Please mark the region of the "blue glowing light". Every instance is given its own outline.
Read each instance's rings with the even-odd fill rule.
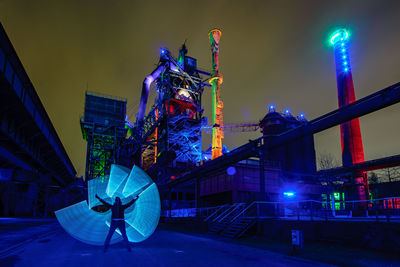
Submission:
[[[85,243],[95,245],[103,245],[109,229],[111,210],[101,213],[96,212],[90,208],[101,204],[93,200],[96,193],[107,202],[111,204],[116,196],[120,196],[123,203],[127,203],[139,194],[139,198],[134,205],[128,208],[125,212],[126,232],[130,242],[140,242],[148,238],[154,231],[157,227],[160,215],[160,199],[157,187],[150,177],[142,170],[139,167],[135,166],[130,170],[118,165],[111,165],[110,177],[106,179],[107,183],[95,182],[98,178],[90,180],[88,184],[89,205],[84,201],[57,211],[56,210],[55,214],[62,227],[73,237]],[[113,236],[111,243],[115,243],[121,241],[122,237],[118,231]]]
[[[269,112],[275,112],[275,106],[274,105],[270,105],[269,108]]]
[[[161,54],[165,54],[165,49],[161,49]]]
[[[236,168],[232,166],[231,166],[227,168],[227,174],[230,175],[235,175],[236,173]]]
[[[295,193],[290,191],[288,192],[284,192],[283,195],[290,198],[295,196]]]
[[[142,170],[142,169],[135,165],[127,178],[126,182],[122,190],[122,193],[124,197],[128,197],[131,195],[135,195],[138,193],[137,191],[146,186],[152,181],[147,174],[147,173]]]
[[[341,41],[345,40],[349,38],[349,32],[345,29],[340,29],[336,31],[331,35],[330,43],[333,45],[337,42],[339,37]]]
[[[112,202],[112,200],[109,195],[106,194],[106,189],[108,185],[109,177],[108,175],[104,176],[103,176],[96,179],[92,179],[88,181],[88,206],[90,209],[94,207],[103,204],[94,196],[97,194],[103,199],[108,202]]]
[[[107,186],[106,193],[109,197],[113,196],[116,192],[117,190],[125,180],[129,174],[131,170],[127,168],[122,166],[117,165],[113,165],[111,166],[110,175],[110,179]]]
[[[331,35],[330,43],[334,46],[335,52],[336,66],[338,73],[343,73],[347,74],[350,70],[350,64],[349,48],[348,46],[349,40],[348,40],[350,35],[348,31],[345,29],[340,29],[336,31]]]
[[[304,118],[304,114],[302,113],[301,112],[299,116],[302,118]]]
[[[285,114],[288,114],[286,115],[290,114],[290,110],[288,109],[287,109],[285,110]]]

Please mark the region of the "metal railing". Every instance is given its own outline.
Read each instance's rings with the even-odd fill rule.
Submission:
[[[231,207],[228,205],[224,205],[220,206],[211,207],[195,208],[184,208],[168,210],[162,210],[161,212],[161,216],[164,217],[175,217],[179,218],[192,217],[207,218],[216,213],[216,211],[221,210],[219,209],[224,208]]]
[[[246,204],[244,203],[234,203],[233,205],[224,212],[222,213],[211,221],[214,222],[220,222],[226,218],[230,217],[231,214],[235,214],[238,210],[243,209],[245,208]]]
[[[256,209],[256,218],[276,218],[285,219],[308,220],[355,220],[364,221],[374,220],[378,221],[383,219],[387,221],[400,222],[400,197],[392,197],[390,198],[386,198],[362,201],[334,201],[330,202],[311,200],[289,201],[274,202],[258,201],[252,203],[241,213],[238,216],[246,217],[252,210]]]
[[[212,213],[204,219],[204,222],[208,221],[211,217],[212,218],[216,216],[220,216],[218,215],[223,212],[228,208],[231,206],[229,205],[223,205],[221,206],[220,206]]]
[[[205,222],[220,222],[228,217],[230,221],[234,221],[240,218],[256,218],[260,219],[267,218],[272,218],[289,220],[318,221],[339,220],[362,221],[373,221],[400,222],[400,197],[391,197],[372,200],[362,201],[334,201],[330,202],[313,200],[302,200],[296,201],[292,200],[275,202],[269,201],[256,201],[246,205],[245,203],[236,203],[232,205],[226,205],[204,208],[179,209],[173,210],[169,213],[163,212],[164,216],[180,217],[203,217]]]

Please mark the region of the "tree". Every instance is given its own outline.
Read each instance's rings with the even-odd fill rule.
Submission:
[[[330,153],[319,153],[318,156],[318,162],[317,160],[318,165],[318,169],[321,170],[329,169],[339,167],[339,164],[337,159]]]
[[[400,167],[391,167],[393,168],[389,168],[381,169],[380,171],[381,177],[386,181],[390,182],[398,180],[400,180]]]
[[[368,173],[368,179],[369,183],[373,184],[378,183],[379,178],[377,174],[376,173],[371,171],[371,172]]]

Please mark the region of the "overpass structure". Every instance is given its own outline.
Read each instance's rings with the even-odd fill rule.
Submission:
[[[362,171],[372,171],[385,168],[390,168],[400,166],[400,155],[396,155],[372,160],[354,164],[349,166],[343,166],[319,171],[317,175],[324,176],[336,176],[347,175],[355,173]]]
[[[229,153],[213,160],[206,162],[202,165],[191,170],[162,185],[163,187],[172,188],[197,179],[226,169],[233,164],[251,157],[262,157],[269,150],[280,146],[286,143],[294,141],[304,136],[311,135],[325,130],[341,124],[348,121],[368,114],[400,102],[400,82],[386,88],[326,114],[308,122],[301,126],[275,136],[263,136],[233,150]],[[384,159],[378,159],[373,162],[368,162],[331,170],[331,174],[359,170],[365,167],[369,164],[373,165],[372,169],[382,168],[396,166],[399,162],[399,158],[395,156]],[[260,174],[260,184],[265,180]],[[259,160],[261,165],[264,160]]]
[[[19,181],[63,187],[72,182],[76,174],[75,170],[40,99],[2,25],[0,23],[0,181]]]

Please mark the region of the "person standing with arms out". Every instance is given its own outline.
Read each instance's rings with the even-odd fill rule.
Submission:
[[[102,199],[96,194],[96,198],[101,202],[107,207],[111,208],[112,212],[110,229],[105,241],[104,248],[104,252],[106,252],[109,246],[111,238],[114,232],[118,227],[123,237],[123,238],[127,245],[128,251],[131,251],[130,244],[126,234],[125,222],[124,215],[125,209],[129,208],[139,197],[139,195],[136,196],[133,200],[128,203],[124,205],[122,203],[120,198],[116,196],[114,204],[112,205],[108,203]]]

